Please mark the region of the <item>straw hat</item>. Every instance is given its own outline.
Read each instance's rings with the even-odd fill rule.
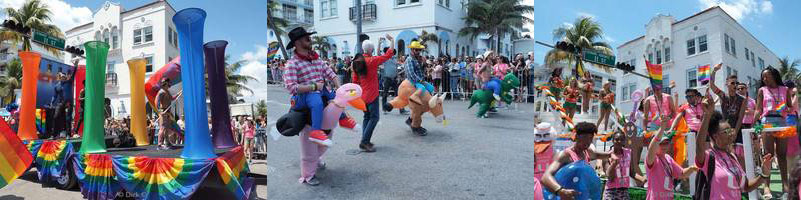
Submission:
[[[423,45],[419,43],[421,42],[417,41],[412,41],[408,47],[408,48],[413,49],[424,49],[427,48]]]

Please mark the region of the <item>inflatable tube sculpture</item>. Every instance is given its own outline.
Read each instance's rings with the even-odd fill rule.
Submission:
[[[36,90],[39,73],[39,66],[41,59],[41,54],[34,52],[18,52],[22,62],[23,68],[22,91],[22,95],[19,112],[20,112],[18,134],[22,140],[33,140],[38,139],[37,130],[35,123],[36,101]]]
[[[217,40],[204,44],[205,60],[208,76],[208,88],[210,101],[211,119],[212,129],[211,131],[213,143],[216,148],[228,148],[236,146],[233,136],[230,119],[230,110],[228,98],[229,98],[226,86],[225,64],[224,60],[225,54],[225,48],[228,43],[227,41]]]
[[[101,41],[89,41],[84,44],[86,52],[86,83],[85,88],[84,123],[83,136],[80,151],[82,153],[90,153],[105,152],[106,150],[104,135],[104,117],[105,80],[107,61],[106,63],[109,48],[109,44]]]
[[[146,59],[133,59],[126,62],[128,63],[130,73],[131,105],[131,116],[130,129],[133,136],[135,137],[137,146],[145,146],[150,144],[146,127],[146,121],[147,117],[145,113],[145,104],[146,106],[144,90],[144,78],[146,66]]]

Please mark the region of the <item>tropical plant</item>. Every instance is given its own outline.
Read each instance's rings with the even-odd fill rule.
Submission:
[[[229,61],[230,56],[226,55],[224,59],[226,80],[226,88],[228,95],[229,99],[229,103],[236,103],[236,97],[240,97],[244,91],[253,94],[253,90],[245,85],[249,81],[259,81],[252,76],[240,74],[239,71],[247,62],[246,60],[242,60],[231,63]],[[208,84],[206,84],[206,91],[208,95]],[[208,78],[206,75],[206,82],[208,82]]]
[[[783,80],[787,81],[788,80],[792,80],[798,86],[801,81],[801,70],[798,69],[799,66],[801,66],[801,60],[796,59],[791,61],[789,57],[785,55],[785,57],[780,59],[779,61],[780,65],[778,69]]]
[[[2,9],[11,21],[23,24],[23,25],[37,31],[41,31],[57,37],[64,38],[64,34],[57,26],[50,24],[52,13],[46,5],[39,0],[28,0],[23,5],[23,6],[17,9],[9,7]],[[0,30],[0,43],[7,40],[10,41],[16,46],[21,40],[23,43],[23,51],[31,51],[31,43],[29,37],[24,37],[23,34],[4,28]],[[63,54],[59,49],[47,46],[42,46],[48,51],[60,58]]]
[[[275,29],[273,30],[276,35],[281,35],[285,34],[285,30],[283,29],[288,26],[289,22],[286,20],[282,18],[274,17],[274,15],[271,19],[275,26]],[[271,13],[275,13],[280,5],[277,1],[268,1],[267,5]]]
[[[427,46],[427,43],[430,42],[439,43],[440,40],[437,35],[433,33],[429,33],[426,31],[422,31],[420,35],[417,39],[418,39],[421,45]],[[424,49],[425,52],[428,53],[427,49]],[[440,47],[440,51],[441,53],[441,49]]]
[[[318,51],[319,54],[325,56],[323,57],[327,57],[327,54],[331,47],[331,46],[327,37],[313,36],[312,39],[312,46],[314,50]]]
[[[534,13],[534,9],[533,5],[525,5],[522,0],[472,0],[467,5],[467,14],[463,19],[466,25],[465,27],[459,30],[459,36],[469,36],[472,40],[481,34],[487,34],[491,36],[496,43],[494,50],[498,50],[501,45],[501,39],[505,34],[514,32],[515,27],[519,27],[526,23],[533,23],[533,19],[526,17],[525,15]]]
[[[261,100],[257,102],[255,106],[256,110],[256,114],[257,116],[261,116],[266,118],[267,116],[267,105],[265,100]]]
[[[592,19],[591,17],[579,17],[573,24],[565,25],[554,30],[553,32],[554,40],[561,41],[572,44],[584,49],[591,49],[602,52],[602,53],[612,55],[613,53],[610,45],[600,41],[603,37],[603,31],[600,24]],[[567,52],[554,48],[546,54],[545,62],[549,66],[558,62],[567,61],[571,63],[576,62],[575,58],[572,53]],[[601,68],[608,71],[610,68],[602,66]]]
[[[4,105],[13,102],[16,98],[14,91],[16,89],[20,89],[20,84],[22,76],[22,67],[21,62],[18,58],[6,63],[7,76],[0,77],[0,102]]]

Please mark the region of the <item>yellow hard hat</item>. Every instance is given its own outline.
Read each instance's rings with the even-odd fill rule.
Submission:
[[[413,49],[424,49],[427,48],[423,45],[419,43],[421,42],[417,41],[412,41],[408,47],[408,48]]]

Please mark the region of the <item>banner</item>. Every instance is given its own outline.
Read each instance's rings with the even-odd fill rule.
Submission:
[[[50,104],[57,101],[65,101],[73,99],[73,79],[71,78],[74,67],[60,62],[44,58],[42,58],[40,62],[37,86],[37,91],[36,108],[44,108],[50,106],[56,107],[55,106]]]
[[[250,187],[243,184],[246,176],[249,172],[247,161],[244,155],[242,146],[238,146],[215,160],[217,167],[217,169],[226,188],[234,194],[238,200],[249,198]]]

